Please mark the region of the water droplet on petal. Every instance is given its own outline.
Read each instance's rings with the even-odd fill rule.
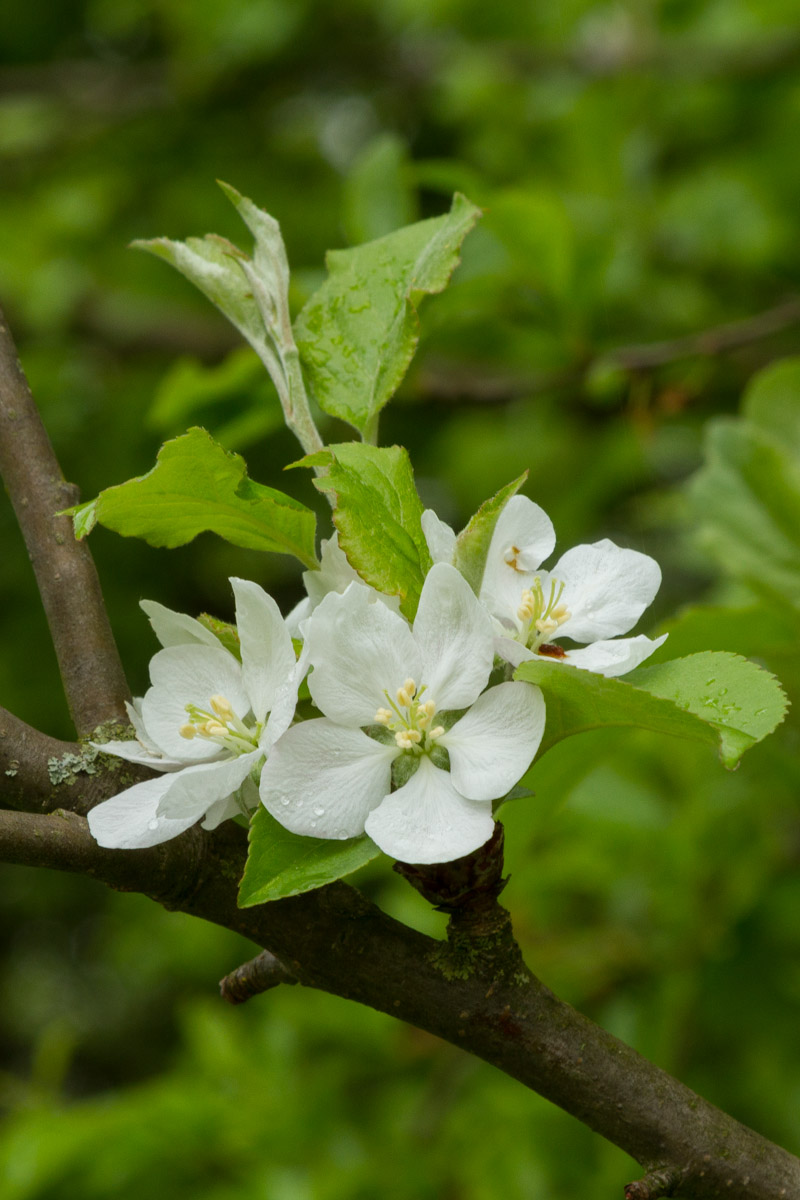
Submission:
[[[317,822],[312,820],[310,823],[310,828],[315,829],[317,825]]]
[[[316,806],[313,811],[315,816],[319,817],[323,816],[325,812],[324,808],[320,806]]]
[[[284,797],[281,797],[281,804],[284,806],[288,806],[290,802],[290,798],[286,796],[282,796]]]
[[[148,829],[155,832],[159,827],[159,821],[155,818],[150,820],[148,824]]]

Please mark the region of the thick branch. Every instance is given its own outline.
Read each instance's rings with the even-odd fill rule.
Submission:
[[[236,908],[236,882],[244,866],[244,832],[230,823],[209,837],[197,829],[159,848],[132,852],[106,851],[93,843],[84,820],[71,814],[40,816],[0,813],[0,857],[6,861],[83,872],[118,888],[141,891],[165,905],[232,929],[272,952],[300,982],[376,1008],[429,1031],[481,1057],[566,1110],[637,1159],[651,1179],[679,1177],[680,1184],[673,1194],[691,1200],[776,1200],[800,1196],[800,1161],[723,1113],[553,995],[540,981],[523,971],[501,983],[476,968],[467,979],[453,972],[442,944],[400,925],[343,883],[250,909]]]
[[[4,709],[0,708],[0,807],[35,813],[49,813],[61,808],[84,815],[99,802],[140,781],[150,777],[152,773],[118,758],[98,754],[91,746],[52,738],[28,725]]]
[[[105,609],[99,583],[88,546],[75,540],[69,518],[54,514],[78,501],[77,488],[65,482],[38,413],[17,357],[15,346],[0,309],[0,470],[15,510],[33,566],[53,640],[69,707],[78,735],[89,734],[105,720],[126,720],[124,702],[130,696]]]

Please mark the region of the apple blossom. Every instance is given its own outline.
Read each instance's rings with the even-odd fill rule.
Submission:
[[[155,845],[180,834],[201,818],[206,829],[257,804],[256,783],[265,755],[293,718],[300,675],[289,633],[274,600],[255,583],[232,578],[242,663],[208,630],[192,618],[150,602],[142,603],[164,648],[151,659],[150,670],[152,685],[141,701],[128,709],[138,739],[101,744],[96,748],[161,772],[158,777],[138,783],[92,809],[88,818],[90,831],[101,846],[130,849]]]
[[[617,546],[608,539],[567,550],[550,572],[539,570],[541,562],[553,551],[555,540],[552,523],[540,507],[525,497],[515,496],[508,502],[497,521],[489,547],[479,598],[497,622],[496,651],[514,666],[539,656],[610,676],[626,674],[654,652],[667,636],[652,640],[643,635],[630,638],[617,637],[631,629],[654,598],[661,581],[660,567],[649,555]],[[455,534],[429,510],[423,516],[423,528],[433,557],[441,561],[455,555]],[[579,648],[563,648],[556,640],[563,637],[589,644]]]
[[[261,775],[260,793],[267,810],[291,832],[323,838],[350,838],[366,832],[386,854],[413,863],[445,862],[463,856],[483,844],[493,833],[492,801],[503,796],[529,767],[544,730],[544,702],[539,689],[527,683],[507,682],[486,689],[493,666],[495,631],[491,618],[454,566],[435,564],[425,579],[413,628],[359,583],[325,597],[305,625],[306,652],[313,669],[308,679],[311,697],[324,716],[294,725],[276,743]]]

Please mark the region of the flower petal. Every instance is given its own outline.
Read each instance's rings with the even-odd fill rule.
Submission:
[[[185,768],[187,762],[174,759],[169,759],[154,753],[143,746],[136,740],[127,740],[123,741],[113,741],[106,743],[91,743],[92,746],[101,752],[117,756],[134,763],[146,766],[153,770],[170,772]]]
[[[631,629],[654,598],[661,581],[661,571],[655,560],[640,552],[618,547],[608,539],[593,544],[577,546],[566,552],[552,570],[550,577],[565,584],[562,600],[571,614],[559,629],[558,636],[567,636],[581,643],[614,637]],[[542,579],[543,590],[548,594],[544,575]]]
[[[513,496],[505,506],[496,523],[490,545],[479,598],[496,616],[517,619],[516,615],[522,593],[529,587],[541,562],[551,554],[555,546],[555,533],[551,520],[540,506],[524,496]]]
[[[379,743],[359,730],[338,725],[325,718],[310,720],[294,726],[275,744],[261,775],[260,791],[262,803],[281,824],[294,833],[323,838],[346,838],[363,834],[366,817],[388,792],[391,781],[391,763],[399,752],[397,748]]]
[[[452,563],[456,546],[456,535],[453,529],[439,518],[432,509],[427,509],[422,513],[421,520],[422,529],[432,558],[434,563],[441,562]]]
[[[158,815],[178,819],[191,818],[193,823],[206,813],[215,803],[232,795],[241,785],[262,756],[260,749],[249,753],[212,763],[202,763],[185,768],[179,775],[173,777],[172,786],[164,793],[158,808]]]
[[[377,593],[355,582],[341,595],[332,593],[325,597],[305,625],[306,643],[314,670],[309,677],[309,689],[315,704],[327,716],[341,724],[358,726],[373,723],[377,709],[386,705],[385,689],[392,698],[409,676],[419,683],[422,659],[411,631],[404,619],[377,600]]]
[[[452,783],[461,794],[473,800],[492,800],[505,795],[527,770],[541,742],[545,725],[545,703],[540,688],[525,682],[518,681],[502,683],[485,691],[461,719],[444,735],[439,738],[439,744],[447,748],[450,756]]]
[[[178,645],[159,651],[150,662],[150,673],[153,684],[142,701],[142,716],[148,737],[169,757],[196,762],[218,757],[220,748],[202,738],[184,739],[179,730],[187,721],[186,704],[194,704],[204,711],[209,709],[211,696],[221,694],[227,698],[238,716],[245,718],[250,710],[250,702],[243,686],[241,668],[234,656],[224,649],[199,645]]]
[[[175,612],[155,601],[141,600],[140,606],[146,614],[158,639],[164,648],[180,644],[197,643],[219,647],[221,644],[215,635],[195,619],[185,614]]]
[[[423,656],[422,679],[438,709],[458,709],[472,703],[486,685],[493,665],[495,628],[492,620],[461,574],[451,565],[439,562],[431,568],[424,583],[412,634]],[[409,672],[419,684],[421,679]]]
[[[267,721],[259,742],[260,748],[266,753],[291,725],[297,705],[299,689],[309,669],[311,655],[305,642],[291,675],[278,689]]]
[[[236,621],[241,643],[242,657],[242,676],[255,719],[261,723],[273,706],[278,689],[283,686],[294,670],[296,661],[290,635],[275,601],[255,582],[231,577],[236,603]]]
[[[423,756],[417,771],[405,785],[385,798],[366,820],[366,832],[384,852],[401,861],[419,864],[445,862],[464,856],[485,843],[492,834],[494,827],[491,804],[467,799],[458,792],[451,782],[449,773],[433,765],[429,758]]]
[[[157,845],[182,833],[196,822],[196,816],[173,819],[158,814],[159,803],[175,780],[176,775],[165,775],[135,785],[93,808],[88,815],[89,830],[100,846],[119,849],[137,849]]]
[[[598,673],[608,677],[622,676],[632,670],[653,653],[669,636],[665,634],[656,639],[650,639],[644,635],[628,638],[598,641],[584,648],[567,650],[565,659],[548,661],[565,661],[570,665]]]

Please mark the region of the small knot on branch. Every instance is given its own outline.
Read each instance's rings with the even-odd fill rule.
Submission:
[[[498,897],[507,883],[507,877],[503,878],[503,825],[495,823],[493,834],[485,844],[464,857],[445,863],[421,865],[396,862],[393,869],[401,875],[432,904],[440,910],[451,914],[465,911],[492,912],[496,907]]]
[[[295,985],[299,980],[269,951],[264,951],[223,978],[220,982],[220,993],[223,999],[232,1004],[241,1004],[256,995],[282,984]]]
[[[625,1200],[660,1200],[664,1197],[672,1196],[680,1181],[680,1173],[672,1168],[661,1168],[650,1172],[641,1179],[627,1184],[624,1190]]]

